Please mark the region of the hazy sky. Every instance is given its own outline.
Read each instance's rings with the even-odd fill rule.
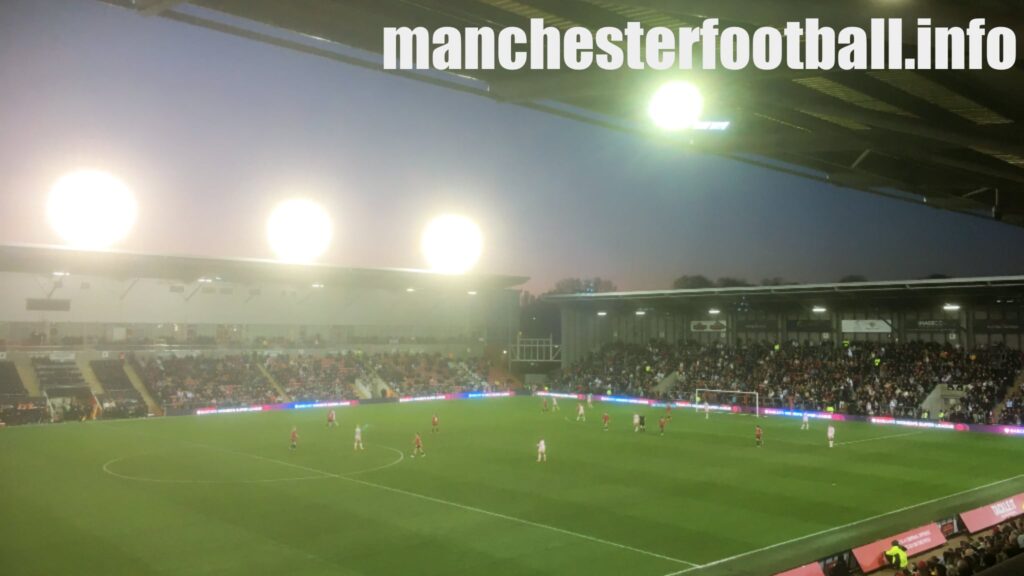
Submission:
[[[358,267],[422,267],[417,236],[429,217],[443,211],[462,212],[478,220],[487,238],[479,271],[531,275],[530,289],[543,291],[561,277],[602,275],[626,289],[665,288],[681,273],[740,276],[754,281],[777,275],[800,281],[831,281],[850,272],[876,279],[912,278],[935,272],[957,275],[1024,274],[1024,230],[811,182],[709,156],[685,154],[654,142],[439,88],[83,0],[1,0],[0,5],[0,243],[58,243],[44,216],[46,190],[59,175],[84,166],[115,172],[135,190],[141,209],[136,230],[119,248],[129,251],[227,257],[271,257],[263,235],[265,217],[276,201],[295,194],[316,198],[332,211],[337,235],[325,262]]]

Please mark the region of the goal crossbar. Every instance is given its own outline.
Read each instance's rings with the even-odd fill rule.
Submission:
[[[694,403],[698,406],[705,403],[704,398],[705,393],[732,395],[738,395],[753,396],[755,404],[755,417],[759,417],[760,413],[759,392],[749,391],[725,390],[719,389],[697,388],[694,393]]]

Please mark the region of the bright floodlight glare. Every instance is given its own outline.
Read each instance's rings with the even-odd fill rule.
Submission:
[[[283,261],[297,263],[312,262],[324,254],[328,248],[332,238],[333,226],[329,215],[319,204],[305,199],[291,199],[282,202],[275,207],[267,222],[267,236],[270,246],[277,258]]]
[[[483,247],[483,238],[479,227],[472,221],[462,216],[448,214],[437,217],[428,224],[421,237],[421,250],[431,269],[436,272],[444,274],[462,274],[469,271],[479,260]]]
[[[827,312],[827,309],[823,306],[815,306],[812,308],[812,312],[817,313],[823,313]]]
[[[711,315],[716,315],[720,314],[720,310],[715,308],[712,308],[708,310],[708,313]]]
[[[649,102],[648,113],[653,122],[661,129],[669,131],[678,131],[688,129],[698,122],[703,111],[704,101],[700,91],[696,86],[688,82],[674,81],[662,85],[654,94]]]
[[[131,230],[136,220],[137,206],[133,193],[123,182],[109,173],[93,170],[81,170],[62,176],[51,188],[47,204],[47,215],[50,226],[71,247],[86,249],[103,249],[112,246],[125,238]]]
[[[960,310],[960,306],[961,305],[948,303],[943,305],[943,310],[948,311],[956,311]]]

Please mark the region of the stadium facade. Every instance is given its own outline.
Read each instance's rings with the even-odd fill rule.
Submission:
[[[609,342],[644,343],[654,339],[735,345],[745,342],[836,342],[850,341],[901,342],[913,341],[946,342],[969,349],[998,344],[1017,350],[1024,348],[1024,276],[798,285],[600,293],[547,296],[561,308],[561,365],[568,366]]]
[[[476,275],[446,276],[415,270],[358,269],[313,265],[290,265],[258,260],[234,260],[79,251],[47,247],[3,246],[0,255],[0,348],[39,347],[100,347],[127,349],[149,346],[247,348],[261,341],[263,346],[274,346],[423,351],[480,355],[488,345],[501,348],[514,337],[518,323],[518,286],[526,277]]]

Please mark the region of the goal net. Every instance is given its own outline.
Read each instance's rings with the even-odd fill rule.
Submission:
[[[716,406],[729,405],[736,404],[750,406],[752,401],[755,417],[759,417],[760,412],[759,393],[750,391],[724,390],[715,389],[697,388],[694,394],[694,404],[700,409],[705,403]]]

